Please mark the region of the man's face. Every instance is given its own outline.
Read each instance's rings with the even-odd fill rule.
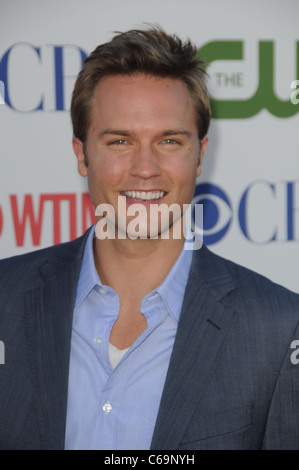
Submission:
[[[118,196],[124,196],[127,208],[137,203],[143,205],[149,214],[151,204],[179,204],[181,208],[191,202],[194,192],[196,178],[200,173],[202,157],[207,144],[207,138],[203,138],[200,146],[193,104],[188,90],[180,80],[137,74],[129,76],[122,75],[106,77],[99,82],[95,90],[90,123],[85,147],[88,166],[85,165],[82,142],[75,138],[73,142],[74,151],[78,159],[78,168],[81,175],[88,177],[89,191],[94,206],[105,203],[112,205],[115,211],[117,223],[118,211]]]

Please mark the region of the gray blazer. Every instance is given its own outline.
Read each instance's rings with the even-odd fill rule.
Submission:
[[[211,253],[206,247],[195,251],[179,324],[151,446],[152,450],[239,449],[299,449],[299,366],[291,362],[291,342],[299,338],[299,296],[242,267]],[[0,449],[64,449],[68,378],[73,312],[76,290],[87,234],[72,242],[0,261],[0,339],[5,345],[5,364],[0,366]]]

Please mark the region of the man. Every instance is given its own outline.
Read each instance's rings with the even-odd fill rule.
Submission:
[[[298,339],[299,297],[262,277],[211,253],[205,248],[189,250],[185,238],[185,208],[191,201],[207,144],[210,110],[202,65],[192,44],[168,35],[158,27],[143,31],[135,30],[116,35],[112,41],[99,47],[87,58],[74,88],[71,109],[74,134],[73,146],[81,176],[87,177],[91,199],[97,209],[96,229],[92,228],[80,239],[37,252],[4,260],[0,264],[0,330],[6,353],[5,364],[0,367],[0,449],[179,449],[299,449],[299,431],[298,370],[292,358],[294,341]],[[173,205],[181,209],[164,220],[161,213],[154,223],[152,208],[169,208]],[[136,223],[134,216],[138,211],[144,215]]]

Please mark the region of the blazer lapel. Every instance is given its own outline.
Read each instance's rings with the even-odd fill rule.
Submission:
[[[73,243],[72,248],[68,253],[61,250],[61,255],[42,265],[40,271],[45,282],[42,286],[36,288],[26,293],[25,298],[25,320],[27,340],[32,373],[35,386],[35,398],[43,449],[64,449],[64,443],[67,399],[68,377],[73,312],[77,286],[84,246],[82,241]]]
[[[168,450],[177,449],[190,420],[212,376],[223,347],[236,316],[233,310],[219,303],[220,299],[235,286],[221,260],[203,247],[199,254],[195,252],[178,327],[177,333],[166,380],[152,442],[151,449]]]

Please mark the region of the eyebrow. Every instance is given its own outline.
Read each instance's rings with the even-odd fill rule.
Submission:
[[[129,136],[130,134],[129,132],[125,130],[109,129],[105,129],[105,130],[101,132],[98,134],[98,138],[99,138],[105,135],[114,135]]]
[[[171,130],[167,130],[162,133],[162,136],[175,135],[187,135],[189,138],[192,135],[191,132],[186,129],[169,129]]]
[[[103,136],[108,135],[112,135],[123,136],[128,137],[132,135],[128,130],[112,129],[108,128],[98,134],[98,138],[100,138]],[[169,129],[164,131],[163,131],[161,135],[163,137],[167,136],[182,135],[186,135],[189,137],[191,136],[191,132],[186,129]]]

